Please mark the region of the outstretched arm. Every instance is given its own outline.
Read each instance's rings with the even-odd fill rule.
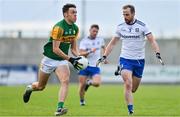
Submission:
[[[158,58],[159,62],[163,65],[164,65],[164,61],[163,63],[160,53],[160,50],[158,44],[152,34],[151,33],[147,35],[147,38],[151,44],[152,47],[156,54],[156,58]]]
[[[97,61],[96,65],[97,67],[100,63],[105,62],[105,61],[107,57],[111,52],[113,48],[119,39],[119,37],[113,37],[105,49],[105,52],[104,52],[102,57]]]
[[[113,37],[107,46],[103,55],[104,56],[106,56],[107,57],[111,52],[113,48],[119,39],[119,37]]]

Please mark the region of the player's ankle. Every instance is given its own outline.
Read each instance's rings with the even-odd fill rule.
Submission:
[[[26,88],[27,91],[33,91],[32,85],[28,85]]]

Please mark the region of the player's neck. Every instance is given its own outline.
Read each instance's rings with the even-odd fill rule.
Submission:
[[[136,21],[136,19],[134,17],[133,20],[129,23],[127,24],[129,25],[133,25]]]
[[[88,37],[89,39],[94,40],[95,40],[95,37],[89,36]]]
[[[74,23],[68,20],[69,19],[64,18],[64,20],[65,20],[67,24],[72,25]]]

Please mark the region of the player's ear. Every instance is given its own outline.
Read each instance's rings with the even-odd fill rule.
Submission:
[[[62,15],[65,17],[67,17],[67,12],[66,12]]]
[[[132,13],[133,17],[135,16],[135,13]]]

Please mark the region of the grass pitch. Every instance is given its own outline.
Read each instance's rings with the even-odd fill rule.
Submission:
[[[123,84],[106,85],[104,83],[101,87],[97,88],[91,87],[86,94],[86,106],[82,107],[79,105],[78,84],[70,84],[70,88],[68,97],[65,103],[65,107],[69,110],[66,116],[127,116],[127,110],[123,94]],[[58,95],[59,85],[48,85],[44,91],[40,92],[33,92],[30,100],[28,104],[23,103],[22,96],[24,92],[25,86],[0,86],[0,116],[53,116],[57,106]],[[180,85],[141,85],[138,90],[134,95],[135,112],[134,115],[137,116],[180,116]]]

